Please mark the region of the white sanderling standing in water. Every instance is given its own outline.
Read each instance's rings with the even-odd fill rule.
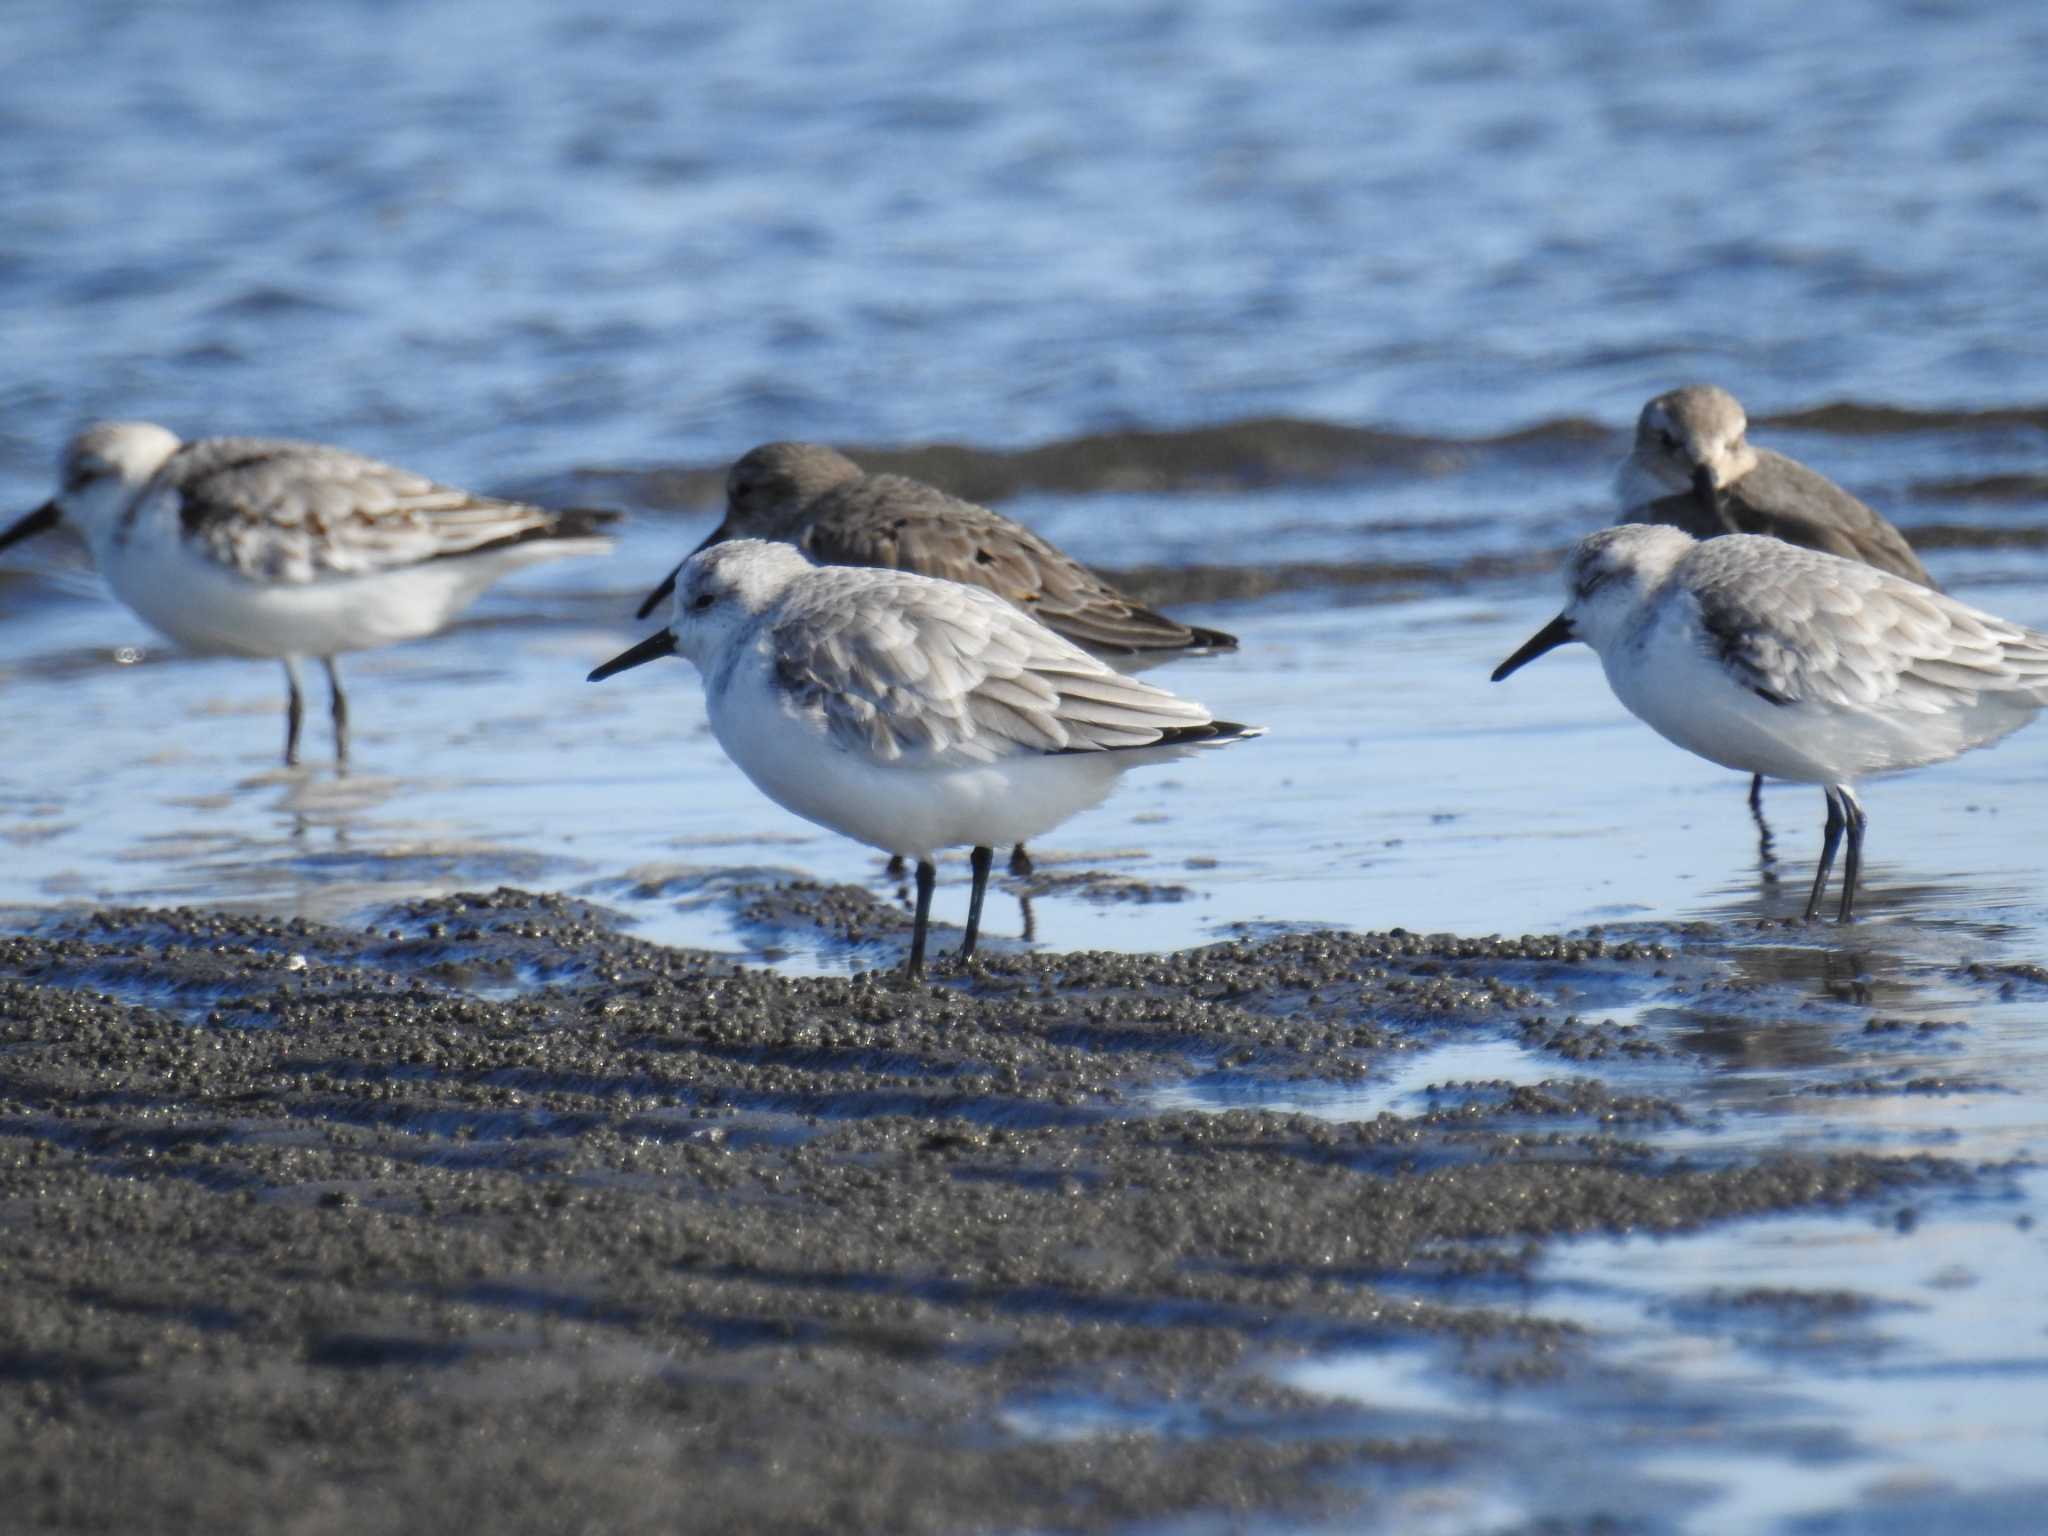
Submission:
[[[659,658],[680,654],[703,675],[708,722],[724,751],[766,796],[803,818],[916,863],[917,906],[906,975],[922,971],[938,849],[969,846],[973,881],[961,958],[974,952],[994,846],[1033,837],[1104,799],[1124,770],[1261,734],[1263,729],[1216,720],[1204,707],[1119,673],[983,589],[893,570],[814,565],[788,544],[747,539],[725,542],[695,554],[678,568],[670,625],[589,674],[593,682]]]
[[[791,542],[819,563],[901,570],[988,589],[1119,671],[1134,672],[1177,658],[1230,652],[1239,644],[1230,634],[1179,622],[1135,602],[1042,537],[1007,517],[904,475],[868,474],[830,446],[798,442],[771,442],[748,451],[728,471],[725,517],[698,550],[735,537]],[[674,587],[674,571],[644,601],[636,616],[646,619]],[[1010,856],[1013,873],[1029,873],[1029,857],[1020,845]]]
[[[1824,476],[1789,457],[1748,443],[1745,409],[1728,390],[1701,383],[1669,391],[1650,399],[1640,412],[1632,449],[1617,473],[1615,488],[1625,522],[1668,524],[1701,539],[1732,533],[1759,534],[1861,562],[1933,589],[1940,590],[1901,532],[1872,508]],[[1762,774],[1751,781],[1750,804],[1761,815]]]
[[[1496,682],[1558,645],[1581,639],[1597,652],[1613,692],[1630,711],[1678,746],[1729,768],[1823,786],[1828,808],[1822,854],[1804,916],[1814,918],[1843,832],[1848,846],[1838,918],[1851,919],[1867,819],[1853,788],[1858,779],[1936,763],[2003,738],[2048,704],[2048,637],[1868,565],[1758,536],[1737,535],[1701,541],[1669,526],[1628,524],[1594,533],[1575,546],[1566,567],[1567,607],[1492,673]]]
[[[285,763],[296,763],[304,708],[299,661],[318,656],[327,672],[338,763],[348,758],[348,713],[335,656],[434,633],[504,574],[561,557],[606,553],[612,541],[598,531],[618,514],[580,510],[561,512],[475,495],[335,447],[287,440],[212,438],[185,443],[160,425],[101,421],[76,434],[62,455],[58,495],[0,534],[0,548],[66,521],[78,528],[114,593],[153,628],[191,651],[282,660],[289,684]]]

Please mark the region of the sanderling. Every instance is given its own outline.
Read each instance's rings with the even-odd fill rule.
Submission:
[[[974,953],[993,847],[1033,837],[1104,798],[1125,769],[1261,734],[1263,729],[1215,720],[1204,707],[1119,673],[983,589],[895,570],[813,565],[788,544],[742,538],[699,551],[678,568],[670,625],[589,674],[592,682],[671,654],[689,658],[703,676],[708,722],[725,752],[766,796],[803,818],[916,863],[917,905],[906,975],[922,970],[938,849],[969,846],[973,881],[961,958]]]
[[[726,515],[699,550],[731,538],[756,538],[793,543],[821,564],[877,567],[913,572],[993,591],[1072,643],[1122,667],[1236,649],[1236,637],[1214,630],[1187,625],[1139,605],[1081,564],[1018,522],[906,476],[865,474],[849,459],[823,444],[777,442],[758,446],[736,461],[728,473]],[[645,619],[673,588],[674,572],[643,603],[637,615]]]
[[[1747,413],[1732,394],[1716,385],[1691,385],[1652,398],[1640,412],[1632,451],[1616,475],[1616,490],[1625,522],[1669,524],[1702,539],[1733,533],[1763,534],[1800,546],[1852,559],[1937,590],[1938,586],[1899,531],[1868,505],[1798,461],[1747,442]],[[1761,814],[1762,775],[1752,777],[1749,803]]]
[[[728,470],[726,514],[698,551],[728,539],[746,537],[793,543],[820,564],[890,568],[988,589],[1120,671],[1135,672],[1178,657],[1219,654],[1237,649],[1236,637],[1216,630],[1187,625],[1137,604],[1083,565],[1019,523],[906,476],[865,474],[853,461],[824,444],[773,441],[750,450]],[[646,619],[674,588],[674,571],[644,601],[635,616]],[[1011,870],[1028,874],[1030,859],[1021,845],[1012,851]]]
[[[1670,524],[1702,539],[1728,533],[1760,534],[1860,562],[1927,587],[1937,586],[1902,534],[1876,511],[1824,476],[1793,459],[1748,443],[1746,414],[1732,393],[1713,385],[1691,385],[1652,398],[1641,411],[1632,450],[1617,474],[1616,490],[1626,522]]]
[[[1611,688],[1625,707],[1677,745],[1729,768],[1823,786],[1828,808],[1822,854],[1804,916],[1815,916],[1843,831],[1849,840],[1838,918],[1851,919],[1867,819],[1852,785],[1862,778],[1936,763],[2003,738],[2048,704],[2048,637],[1871,566],[1764,537],[1741,535],[1699,541],[1671,526],[1628,524],[1594,533],[1575,546],[1566,566],[1566,609],[1492,672],[1496,682],[1557,645],[1581,639],[1598,653]]]
[[[289,684],[285,762],[296,763],[304,705],[298,661],[318,656],[327,671],[338,762],[347,758],[347,703],[335,664],[335,655],[431,634],[502,576],[525,565],[566,556],[606,553],[612,542],[598,531],[618,514],[588,511],[559,512],[478,496],[331,446],[283,440],[213,438],[184,443],[160,425],[101,421],[76,434],[61,459],[59,494],[0,534],[0,548],[66,521],[79,529],[113,592],[152,627],[192,651],[282,660]]]

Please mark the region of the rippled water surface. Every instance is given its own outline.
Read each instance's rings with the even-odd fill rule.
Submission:
[[[278,669],[176,654],[104,596],[77,550],[40,539],[0,567],[0,907],[180,901],[352,920],[399,896],[505,883],[585,893],[631,914],[641,933],[811,972],[875,963],[879,952],[748,924],[732,887],[781,875],[889,886],[878,857],[767,806],[716,753],[688,667],[649,668],[592,688],[582,674],[640,634],[631,606],[711,519],[591,471],[719,464],[767,437],[1004,449],[1138,427],[1202,431],[1267,416],[1398,430],[1408,448],[1307,476],[1247,471],[1191,488],[1120,478],[1023,494],[1005,508],[1106,569],[1152,573],[1285,564],[1271,590],[1191,585],[1174,610],[1243,635],[1244,650],[1156,676],[1271,737],[1146,775],[1043,841],[1038,891],[1009,880],[989,919],[996,941],[1163,950],[1281,923],[1509,933],[1703,920],[1723,934],[1797,911],[1819,839],[1819,793],[1774,787],[1765,846],[1735,777],[1669,748],[1621,712],[1585,651],[1563,652],[1496,688],[1487,670],[1555,611],[1547,555],[1603,517],[1626,426],[1649,393],[1710,376],[1746,399],[1762,439],[1833,473],[1920,539],[1946,587],[2012,618],[2048,627],[2048,179],[2048,14],[2023,7],[1309,4],[613,6],[609,5],[17,6],[2,20],[0,505],[34,506],[65,432],[94,414],[335,440],[479,488],[602,487],[637,515],[614,558],[535,571],[489,595],[445,637],[348,661],[359,736],[352,774],[314,765],[281,771]],[[1665,1242],[1588,1242],[1549,1276],[1553,1310],[1606,1333],[1617,1373],[1649,1360],[1722,1405],[1771,1387],[1740,1445],[1652,1451],[1651,1475],[1705,1488],[1684,1529],[1759,1529],[1908,1492],[1995,1528],[2026,1529],[1998,1500],[2044,1465],[2039,1285],[2043,1186],[2021,1175],[2003,1205],[1947,1208],[1907,1235],[1814,1217]],[[1756,1056],[1782,1021],[1739,1021],[1711,1134],[2033,1160],[2048,1152],[2040,991],[1957,991],[1965,961],[2048,962],[2048,727],[1949,765],[1872,787],[1865,925],[1793,935],[1769,983],[1821,1005],[1839,979],[1929,1016],[1967,1017],[1967,1095],[1798,1096],[1868,1067],[1846,1026],[1823,1039],[1818,1079]],[[1874,1289],[1868,1372],[1686,1308],[1715,1285]],[[1520,1081],[1512,1045],[1478,1042],[1375,1086],[1296,1085],[1284,1107],[1367,1116],[1468,1077]],[[1460,1531],[1571,1509],[1528,1476],[1453,1509]],[[1264,1087],[1191,1082],[1175,1103],[1273,1103]],[[1629,1424],[1626,1394],[1581,1408],[1612,1455]],[[1926,1384],[1968,1394],[1963,1432],[1935,1435]],[[1318,1391],[1396,1391],[1382,1359],[1362,1385],[1331,1361]],[[944,868],[938,915],[960,920],[965,867]],[[1832,1439],[1787,1456],[1771,1434],[1820,1425]],[[1899,416],[1801,415],[1852,400]],[[1645,1030],[1710,1028],[1644,1009]]]
[[[1112,423],[1192,423],[1267,411],[1471,431],[1578,413],[1618,420],[1675,377],[1712,372],[1764,410],[1842,397],[1949,406],[2048,399],[2040,230],[2048,18],[2022,8],[1839,3],[1725,7],[1386,3],[1049,5],[999,17],[976,5],[607,6],[503,5],[29,6],[8,18],[5,282],[13,316],[6,471],[39,472],[55,431],[84,413],[149,411],[190,429],[245,425],[347,438],[473,481],[595,459],[722,458],[767,435],[1016,442]]]

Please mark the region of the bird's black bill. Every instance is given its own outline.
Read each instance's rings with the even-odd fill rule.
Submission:
[[[673,634],[665,628],[603,664],[588,674],[587,681],[600,682],[619,673],[675,654],[676,648]]]
[[[60,514],[57,502],[53,500],[21,518],[0,535],[0,550],[55,527],[59,522]]]
[[[636,618],[644,620],[649,617],[660,604],[668,599],[674,592],[685,559],[649,594],[636,611]],[[726,525],[722,522],[690,553],[692,557],[728,537]]]
[[[1691,478],[1693,495],[1708,525],[1717,525],[1727,532],[1742,532],[1732,519],[1721,491],[1715,484],[1711,470],[1702,466],[1695,470]]]
[[[1571,623],[1566,615],[1560,614],[1499,665],[1491,674],[1491,680],[1498,683],[1531,661],[1556,648],[1576,639]]]

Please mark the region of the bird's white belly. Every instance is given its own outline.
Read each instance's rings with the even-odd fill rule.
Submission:
[[[1798,782],[1826,783],[1853,780],[1859,773],[1832,771],[1809,740],[1811,723],[1799,706],[1780,706],[1720,678],[1707,676],[1704,669],[1687,669],[1684,686],[1661,680],[1650,668],[1620,669],[1610,667],[1607,673],[1617,699],[1669,741],[1708,760],[1738,771]]]
[[[440,628],[510,566],[487,557],[428,562],[380,573],[294,584],[254,581],[180,546],[151,546],[138,539],[99,552],[99,567],[116,595],[151,626],[182,646],[198,652],[258,657],[327,656],[419,637]]]
[[[789,707],[777,692],[758,679],[736,678],[725,690],[706,696],[709,721],[723,749],[765,795],[796,815],[884,851],[920,859],[954,846],[999,846],[1028,841],[1105,798],[1123,769],[1150,755],[1142,753],[1023,754],[990,764],[959,765],[887,763],[841,745],[820,722]]]
[[[2032,716],[2032,707],[2016,696],[1988,696],[1939,712],[1914,711],[1881,703],[1865,708],[1801,700],[1779,705],[1753,692],[1706,650],[1695,629],[1681,623],[1659,623],[1635,646],[1601,658],[1613,692],[1628,709],[1672,742],[1708,760],[1736,770],[1797,782],[1850,785],[1864,778],[1938,762],[2000,738]]]

